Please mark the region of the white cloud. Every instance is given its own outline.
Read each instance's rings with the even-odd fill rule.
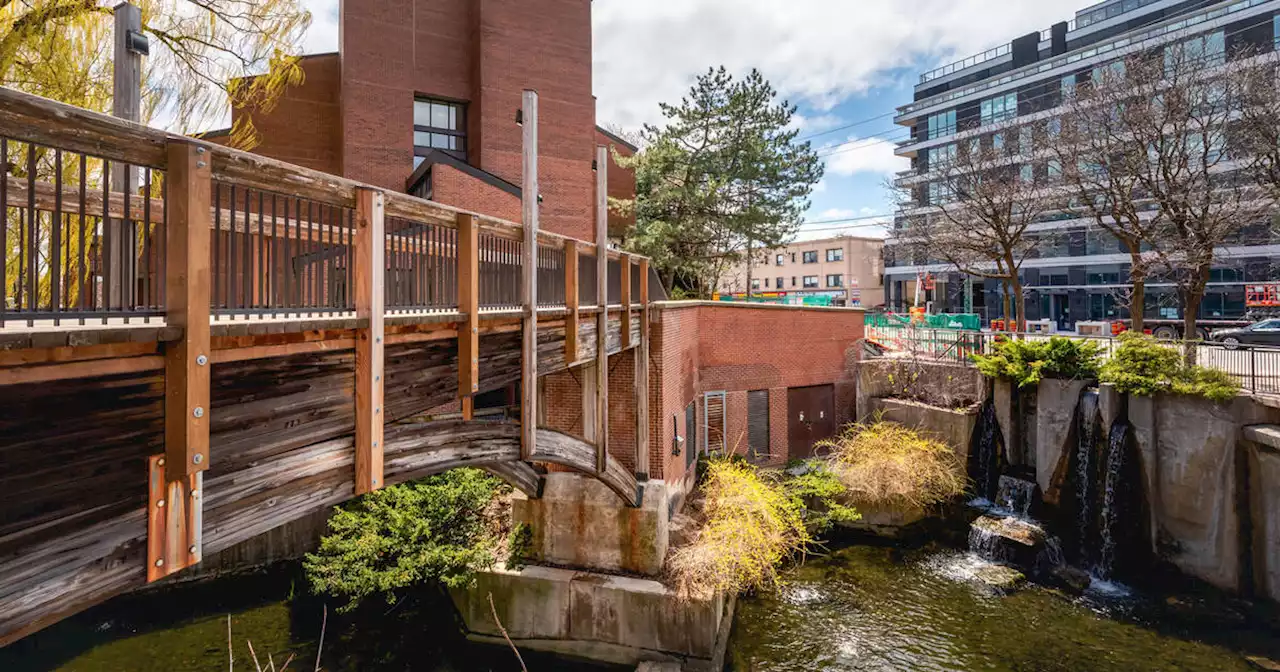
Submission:
[[[302,54],[313,54],[333,52],[338,50],[339,42],[339,0],[301,0],[301,5],[312,13],[312,22],[303,39],[302,46]]]
[[[843,176],[849,176],[860,173],[872,173],[888,175],[907,169],[910,164],[909,160],[895,155],[895,144],[888,140],[876,138],[861,138],[851,135],[846,142],[825,146],[819,153],[825,157],[828,174]]]
[[[824,114],[809,116],[797,113],[792,118],[790,128],[799,129],[801,138],[826,132],[847,124],[844,120],[836,115]]]
[[[855,217],[855,211],[850,209],[832,208],[819,213],[817,220],[821,221],[837,219],[845,219]]]
[[[1034,2],[1010,2],[1003,0],[631,0],[597,0],[593,3],[595,87],[599,102],[598,119],[633,127],[658,120],[658,101],[677,101],[698,74],[721,64],[737,73],[756,66],[783,95],[823,111],[877,84],[892,84],[899,75],[889,71],[922,60],[939,63],[967,56],[1070,17],[1086,0],[1038,0]]]
[[[863,206],[865,207],[860,208],[859,213],[862,216],[871,216],[876,214],[876,209],[869,207]]]

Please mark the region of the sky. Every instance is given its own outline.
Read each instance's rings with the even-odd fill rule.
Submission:
[[[801,234],[802,240],[839,235],[883,235],[882,223],[892,211],[892,198],[885,181],[910,163],[893,155],[894,142],[905,138],[907,130],[892,123],[894,108],[911,101],[913,87],[921,72],[969,56],[1073,17],[1076,10],[1095,3],[1089,0],[593,0],[594,87],[598,122],[633,129],[661,120],[658,102],[676,102],[700,73],[721,64],[737,75],[756,67],[785,98],[799,107],[795,123],[824,158],[827,174],[817,186]],[[338,40],[338,0],[301,0],[313,13],[313,23],[303,42],[305,53],[336,51]]]

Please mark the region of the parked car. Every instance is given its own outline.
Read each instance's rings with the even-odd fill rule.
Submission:
[[[1267,319],[1241,328],[1218,330],[1213,332],[1210,340],[1222,343],[1229,348],[1235,348],[1245,345],[1257,345],[1280,346],[1280,319]]]

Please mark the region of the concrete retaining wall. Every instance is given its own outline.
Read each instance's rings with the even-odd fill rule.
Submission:
[[[953,409],[941,408],[913,401],[888,398],[869,399],[870,414],[881,413],[884,419],[931,434],[951,446],[954,450],[961,464],[966,464],[980,408]]]
[[[872,405],[872,399],[923,395],[927,398],[945,395],[965,403],[985,399],[987,387],[985,380],[976,369],[966,366],[920,362],[911,360],[885,359],[872,359],[859,362],[857,366],[857,382],[855,418],[859,421],[869,420],[876,409]]]
[[[1076,415],[1081,394],[1090,385],[1092,381],[1045,379],[1038,385],[1035,424],[1037,428],[1037,446],[1034,462],[1037,482],[1045,502],[1054,506],[1060,505],[1061,492],[1066,480],[1070,460],[1066,458],[1074,451],[1077,442]]]
[[[488,605],[490,594],[501,622],[516,646],[614,664],[634,666],[643,661],[671,661],[683,664],[685,670],[712,670],[722,657],[732,615],[733,601],[722,597],[702,601],[678,599],[674,593],[657,581],[542,567],[528,567],[520,571],[496,570],[478,575],[475,586],[469,590],[454,590],[450,592],[472,639],[504,644]]]

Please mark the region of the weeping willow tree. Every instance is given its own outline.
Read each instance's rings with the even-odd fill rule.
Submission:
[[[141,122],[185,133],[225,123],[231,106],[240,111],[231,130],[231,145],[250,150],[259,142],[253,115],[272,111],[287,88],[303,82],[297,51],[311,17],[298,0],[135,0],[152,49],[143,62]],[[0,85],[107,114],[112,108],[113,30],[113,0],[0,0]],[[59,287],[58,304],[77,305],[103,300],[89,259],[100,258],[100,218],[42,211],[33,220],[13,202],[13,191],[3,213],[6,307],[52,306],[52,288]],[[7,145],[2,168],[12,181],[60,182],[66,189],[100,194],[105,180],[103,161],[10,140]],[[142,173],[135,176],[133,194],[139,199],[162,196],[162,175],[148,181]],[[153,240],[144,220],[135,224],[137,255],[142,260]]]

